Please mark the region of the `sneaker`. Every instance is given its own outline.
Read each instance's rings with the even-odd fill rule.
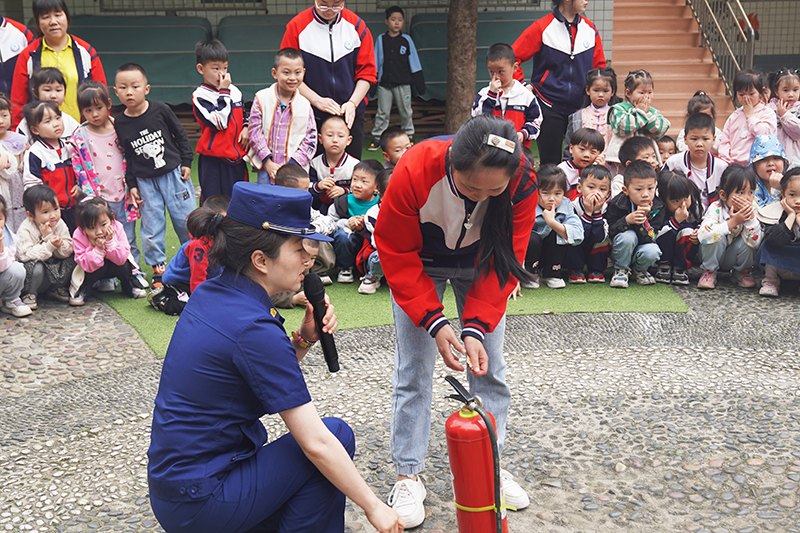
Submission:
[[[654,285],[656,282],[655,278],[647,271],[633,271],[636,283],[643,286]]]
[[[407,529],[413,528],[419,526],[424,520],[425,516],[425,512],[423,503],[426,496],[426,490],[420,478],[419,480],[407,479],[400,480],[396,483],[389,494],[387,501],[388,505],[392,507],[404,521]]]
[[[672,272],[671,267],[667,265],[668,266],[659,266],[656,272],[655,277],[656,282],[669,284],[672,280]]]
[[[605,278],[603,272],[590,272],[587,279],[588,283],[603,283],[605,282]]]
[[[538,289],[540,286],[540,276],[538,272],[531,272],[531,280],[522,282],[520,284],[522,288],[531,289]]]
[[[162,279],[162,275],[164,274],[166,266],[163,262],[157,265],[153,266],[152,287],[155,288],[163,286]]]
[[[143,298],[147,297],[147,291],[144,289],[136,288],[132,288],[132,298],[137,299]]]
[[[103,292],[105,293],[110,292],[114,292],[116,287],[115,281],[112,277],[112,279],[106,279],[100,280],[95,284],[94,289],[99,292]]]
[[[138,268],[134,268],[132,271],[133,276],[138,280],[142,288],[148,289],[149,285],[143,272]]]
[[[628,269],[620,268],[616,268],[613,276],[610,283],[610,287],[615,288],[628,288],[628,282],[629,274]]]
[[[572,284],[582,284],[586,283],[586,278],[582,270],[570,270],[569,283]]]
[[[545,282],[549,289],[560,289],[565,287],[566,283],[562,278],[558,277],[551,278],[545,278]]]
[[[73,297],[69,297],[69,305],[74,306],[83,306],[85,302],[85,296],[83,292],[79,292]]]
[[[504,496],[504,504],[516,510],[520,510],[529,506],[530,502],[527,494],[508,471],[501,469],[500,472],[501,484]]]
[[[380,141],[378,140],[372,140],[370,144],[367,149],[369,151],[378,151],[380,148]]]
[[[32,310],[38,309],[37,297],[33,294],[26,294],[21,297],[22,303],[27,306]]]
[[[3,300],[1,310],[5,313],[10,314],[15,317],[21,318],[32,314],[31,308],[23,303],[22,299],[17,298],[13,300]]]
[[[685,269],[673,268],[671,280],[673,284],[682,285],[689,285],[690,283],[688,274]]]
[[[354,283],[354,277],[353,273],[352,268],[346,268],[348,269],[343,269],[339,271],[337,278],[338,283]]]
[[[66,288],[62,287],[57,288],[48,290],[45,295],[49,297],[63,303],[67,303],[70,299],[70,295]]]
[[[357,291],[361,294],[374,294],[381,285],[379,278],[364,277]]]
[[[761,289],[759,290],[759,294],[762,296],[777,297],[779,294],[779,286],[774,281],[768,280],[763,280]]]
[[[751,273],[751,269],[747,269],[740,272],[733,271],[732,278],[737,281],[738,286],[744,288],[752,288],[756,286],[756,283]]]
[[[700,289],[714,289],[716,281],[716,271],[704,271],[699,280],[697,286]]]
[[[319,276],[323,286],[328,286],[333,284],[333,282],[329,275],[325,274],[323,274]]]

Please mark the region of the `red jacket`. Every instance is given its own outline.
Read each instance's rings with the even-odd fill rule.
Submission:
[[[31,90],[29,86],[29,80],[34,71],[41,67],[42,38],[37,38],[19,54],[15,68],[12,90],[10,97],[12,105],[12,125],[10,130],[14,130],[23,117],[22,110],[23,106],[28,103],[31,98]],[[75,63],[79,80],[79,84],[88,79],[106,84],[106,79],[102,65],[96,50],[87,42],[71,34]]]
[[[362,79],[372,84],[376,83],[377,73],[372,35],[363,20],[356,14],[345,7],[332,24],[319,17],[314,7],[302,11],[288,23],[281,44],[281,48],[291,47],[302,51],[306,72],[303,82],[322,97],[329,97],[341,105],[351,97],[356,85],[356,81]],[[365,97],[362,102],[356,102],[358,113],[363,113],[366,102]]]
[[[423,257],[427,266],[474,266],[480,244],[480,231],[488,200],[476,204],[470,217],[473,222],[468,228],[460,222],[466,219],[467,202],[457,190],[452,179],[449,158],[450,141],[429,140],[413,146],[395,167],[379,213],[374,235],[384,273],[392,290],[392,296],[414,323],[426,329],[432,336],[447,323],[432,280],[423,272]],[[482,340],[485,333],[493,331],[505,313],[508,296],[518,282],[512,276],[502,288],[493,270],[488,276],[477,278],[468,292],[463,312],[463,336],[472,336]],[[535,172],[523,154],[518,170],[509,183],[513,207],[514,236],[513,247],[521,265],[524,259],[534,221],[538,197]]]

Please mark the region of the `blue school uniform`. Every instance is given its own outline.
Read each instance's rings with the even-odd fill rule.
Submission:
[[[287,527],[292,531],[341,532],[344,528],[344,495],[329,483],[305,456],[290,433],[266,445],[267,433],[259,418],[301,406],[311,401],[293,346],[282,325],[283,321],[263,288],[246,276],[224,271],[219,277],[206,281],[195,290],[178,323],[165,358],[154,410],[148,468],[148,479],[153,511],[167,532],[242,532],[256,527]],[[349,427],[337,418],[323,421],[353,456],[355,439]]]

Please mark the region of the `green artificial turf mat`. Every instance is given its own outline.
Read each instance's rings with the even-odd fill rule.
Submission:
[[[660,284],[642,288],[634,283],[626,290],[612,289],[607,284],[568,285],[565,289],[554,290],[544,287],[534,290],[523,290],[523,296],[516,301],[509,302],[507,311],[508,315],[518,315],[574,313],[627,312],[655,313],[664,312],[687,312],[688,306],[669,286]],[[358,283],[350,284],[334,284],[325,288],[335,307],[341,330],[345,329],[389,325],[393,323],[389,288],[383,285],[375,295],[362,295],[357,292]],[[157,355],[164,356],[178,318],[164,315],[151,307],[145,299],[136,300],[123,296],[120,292],[103,294],[95,292],[91,294],[107,303],[118,312],[120,316],[134,328]],[[285,327],[288,332],[298,328],[304,312],[301,308],[278,310],[286,320]],[[166,253],[170,259],[177,253],[180,244],[169,220],[166,229]],[[449,318],[456,318],[455,303],[452,291],[448,286],[444,301],[445,312]],[[363,155],[382,161],[381,151],[369,152],[365,149]],[[142,261],[141,267],[149,281],[153,270]],[[193,184],[197,185],[196,158],[192,168]],[[256,180],[253,173],[250,180]]]

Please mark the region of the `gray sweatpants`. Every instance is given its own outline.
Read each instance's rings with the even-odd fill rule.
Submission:
[[[411,89],[410,85],[400,85],[390,89],[382,86],[378,86],[377,91],[377,112],[372,133],[374,139],[380,139],[381,135],[388,128],[393,99],[396,104],[401,118],[401,127],[410,138],[414,133],[414,127],[412,118],[411,99]]]

